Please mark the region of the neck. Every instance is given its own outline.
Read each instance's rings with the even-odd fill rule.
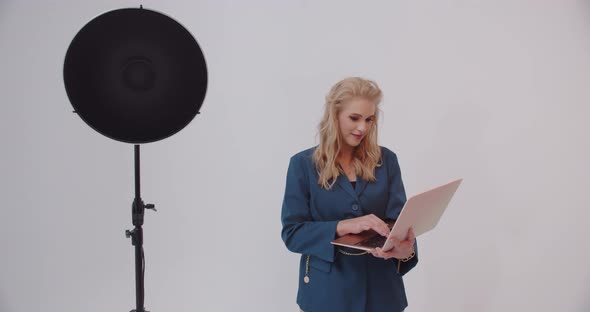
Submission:
[[[352,162],[353,158],[354,149],[352,147],[348,146],[342,146],[338,156],[337,158],[338,162],[342,164],[343,165],[348,165]]]

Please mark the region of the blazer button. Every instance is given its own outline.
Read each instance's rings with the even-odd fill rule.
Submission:
[[[358,204],[353,204],[352,206],[352,210],[357,211],[359,208]]]

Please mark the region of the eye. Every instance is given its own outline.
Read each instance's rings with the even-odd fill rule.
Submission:
[[[367,118],[366,120],[369,124],[370,123],[374,121],[374,117],[369,117],[371,118]]]
[[[359,117],[355,116],[350,116],[350,119],[353,121],[358,121],[359,119]]]

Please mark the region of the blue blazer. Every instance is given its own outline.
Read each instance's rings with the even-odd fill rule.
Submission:
[[[291,157],[286,180],[286,188],[282,208],[282,239],[290,251],[301,254],[297,303],[304,312],[392,312],[402,311],[407,305],[406,296],[402,276],[415,266],[418,260],[417,253],[411,261],[401,263],[400,272],[397,272],[398,259],[385,260],[371,255],[355,256],[347,256],[337,251],[335,246],[329,243],[336,238],[336,226],[338,221],[370,214],[374,214],[382,219],[396,219],[406,200],[405,192],[396,155],[387,148],[381,147],[382,165],[375,170],[376,182],[368,182],[358,178],[355,189],[345,175],[340,175],[331,190],[324,189],[317,183],[318,176],[312,157],[314,148],[303,151]],[[309,283],[304,282],[308,254],[309,256]],[[359,250],[346,249],[351,253]]]

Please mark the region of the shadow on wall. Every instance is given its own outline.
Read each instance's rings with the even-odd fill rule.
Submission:
[[[465,158],[453,170],[461,173],[465,180],[462,186],[461,195],[466,203],[472,203],[474,198],[486,198],[489,192],[496,192],[501,188],[493,165],[489,164],[489,147],[481,144],[489,134],[491,120],[485,106],[475,100],[469,100],[450,105],[437,126],[427,155],[440,155],[443,160],[449,157],[456,157]],[[463,276],[464,285],[473,285],[477,283],[489,290],[475,293],[463,302],[462,308],[473,311],[483,311],[494,304],[497,290],[501,288],[501,267],[497,264],[501,262],[501,251],[491,237],[484,235],[477,238],[481,243],[469,247],[470,254],[469,258],[477,261],[468,261],[462,256],[454,260],[462,265],[456,267],[456,276]],[[486,204],[487,210],[473,209],[462,211],[462,217],[468,220],[479,220],[483,217],[486,221],[485,224],[501,224],[503,218],[494,212],[496,207],[502,204],[498,199],[489,199]],[[461,229],[467,232],[478,233],[482,224],[474,223]],[[481,276],[482,267],[486,269],[485,284],[472,277]],[[433,288],[430,292],[437,293],[441,290]]]
[[[0,1],[0,25],[2,25],[2,20],[3,22],[5,20],[4,15],[6,15],[2,13],[7,12],[8,12],[8,6],[4,1]],[[2,311],[4,311],[3,309]],[[0,303],[1,304],[1,301]],[[1,306],[0,307],[1,309]]]
[[[11,312],[11,309],[10,311],[6,305],[5,307],[6,301],[4,299],[4,295],[0,292],[0,311],[5,312]]]
[[[579,307],[576,311],[583,312],[590,311],[590,296],[584,296],[584,301],[582,302],[581,303]],[[585,279],[585,280],[589,282],[586,285],[584,293],[586,294],[590,294],[590,274],[588,274]],[[0,309],[2,308],[0,304]]]

